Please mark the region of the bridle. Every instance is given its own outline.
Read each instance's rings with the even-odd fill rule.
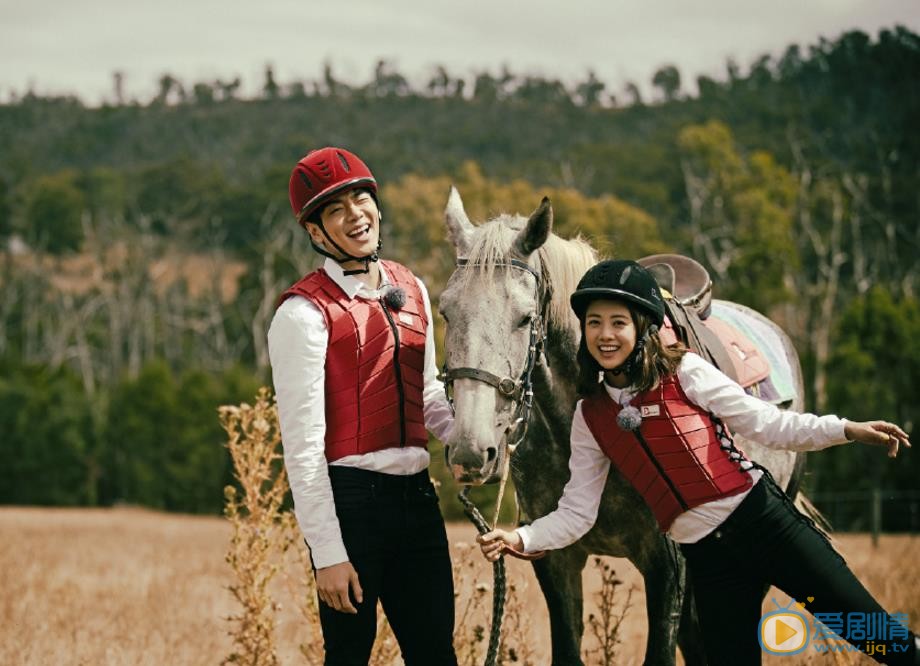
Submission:
[[[543,350],[546,335],[542,313],[538,312],[530,320],[530,337],[527,359],[517,381],[510,377],[500,377],[483,369],[466,367],[448,368],[446,359],[439,377],[444,384],[445,391],[452,413],[454,409],[452,394],[453,382],[457,379],[471,379],[482,382],[496,389],[498,393],[514,403],[514,418],[505,433],[509,456],[525,437],[533,401],[532,372]],[[529,272],[535,279],[535,290],[536,302],[540,304],[543,284],[540,275],[525,262],[512,258],[493,265],[515,268]],[[467,259],[457,259],[457,267],[481,266],[483,264],[470,264]]]
[[[532,373],[544,347],[546,336],[543,313],[539,309],[530,322],[530,337],[527,359],[517,382],[511,377],[500,377],[484,369],[467,367],[449,368],[446,359],[439,377],[443,382],[448,402],[453,414],[454,408],[452,393],[453,381],[463,378],[479,381],[492,387],[515,404],[513,421],[505,431],[507,452],[499,476],[499,488],[494,519],[490,528],[469,497],[470,486],[466,486],[457,494],[465,513],[476,526],[478,533],[484,534],[497,525],[510,465],[510,457],[526,435],[533,399]],[[503,557],[493,562],[494,579],[492,623],[485,662],[486,666],[494,666],[497,662],[505,597],[505,565]],[[492,265],[514,268],[526,271],[534,277],[536,303],[540,305],[543,289],[543,283],[539,274],[525,262],[515,259],[509,259]],[[546,552],[524,553],[508,548],[505,552],[520,559],[533,560],[543,557]],[[457,259],[457,268],[483,265],[470,264],[467,259]]]

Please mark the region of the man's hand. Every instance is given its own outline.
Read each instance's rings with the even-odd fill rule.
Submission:
[[[349,591],[352,591],[357,602],[363,603],[363,593],[358,576],[351,563],[346,561],[341,563],[322,568],[316,571],[316,582],[319,599],[328,606],[337,611],[353,614],[357,614],[357,610],[350,600]]]
[[[850,440],[870,445],[887,447],[889,457],[894,458],[898,454],[899,445],[903,445],[909,448],[911,446],[907,434],[897,425],[883,421],[857,422],[847,421],[845,427],[845,436]]]

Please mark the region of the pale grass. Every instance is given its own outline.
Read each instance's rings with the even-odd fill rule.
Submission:
[[[166,515],[135,509],[98,510],[36,509],[17,508],[0,510],[0,665],[134,664],[141,665],[217,663],[230,646],[222,618],[233,610],[232,600],[226,589],[230,575],[222,557],[229,535],[228,526],[220,519]]]
[[[181,665],[216,664],[233,649],[224,618],[238,610],[227,588],[233,575],[223,559],[232,530],[223,518],[180,516],[136,509],[41,509],[0,507],[0,665]],[[909,613],[911,628],[920,628],[920,536],[882,536],[878,550],[872,549],[868,535],[836,535],[842,550],[859,577],[889,610]],[[544,602],[529,564],[515,560],[508,561],[509,579],[525,587],[517,609],[504,619],[507,628],[514,619],[527,624],[532,644],[531,664],[549,664],[549,626]],[[647,631],[642,578],[627,560],[605,558],[615,569],[625,588],[637,587],[621,629],[617,664],[641,664]],[[279,663],[286,665],[306,664],[298,645],[308,640],[298,604],[305,599],[285,592],[284,576],[278,575],[271,593],[281,604],[276,625],[276,640]],[[472,526],[462,523],[448,525],[453,560],[462,561],[476,534]],[[595,594],[601,586],[597,569],[590,566],[584,570],[586,613],[597,613]],[[468,578],[491,585],[491,567],[481,558],[472,558]],[[810,659],[766,657],[766,666],[833,663],[814,654]],[[293,562],[284,568],[293,577],[301,572]],[[763,608],[773,608],[769,597],[783,598],[772,590]],[[488,631],[488,614],[477,621]],[[867,657],[860,657],[854,663],[873,664]]]

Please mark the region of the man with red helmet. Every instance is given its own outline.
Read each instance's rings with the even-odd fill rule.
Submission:
[[[291,175],[289,193],[293,211],[317,251],[326,257],[323,267],[305,276],[283,293],[268,334],[286,465],[299,525],[310,549],[316,579],[327,664],[367,664],[376,633],[376,606],[379,598],[408,666],[453,666],[457,661],[452,645],[454,607],[452,574],[443,520],[428,472],[427,429],[443,440],[454,419],[437,376],[429,299],[424,285],[404,265],[379,259],[381,218],[374,175],[361,159],[345,149],[330,147],[313,151],[298,162]]]

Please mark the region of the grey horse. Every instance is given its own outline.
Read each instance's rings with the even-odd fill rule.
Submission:
[[[476,485],[497,479],[508,455],[523,520],[533,520],[554,510],[568,478],[569,434],[575,404],[576,352],[581,331],[567,301],[581,276],[598,259],[594,250],[581,239],[565,240],[552,233],[553,209],[546,198],[531,216],[501,215],[478,226],[471,225],[458,192],[452,188],[445,213],[448,232],[457,254],[458,266],[440,297],[439,309],[446,322],[446,378],[451,386],[455,408],[455,425],[447,441],[447,461],[459,483]],[[687,664],[706,663],[690,594],[685,585],[685,564],[675,544],[658,531],[653,515],[630,484],[611,467],[596,525],[579,541],[532,563],[550,613],[553,665],[582,665],[580,645],[584,628],[581,574],[590,554],[629,558],[644,578],[649,631],[644,664],[674,664],[678,644]],[[771,471],[779,484],[794,494],[801,467],[794,453],[767,449],[739,439],[739,446]],[[796,353],[787,336],[768,320],[748,310],[775,330],[794,373],[796,398],[787,407],[802,409],[802,380]],[[527,418],[526,433],[512,455],[507,444],[522,432],[523,383],[529,373],[533,389],[533,403]]]

